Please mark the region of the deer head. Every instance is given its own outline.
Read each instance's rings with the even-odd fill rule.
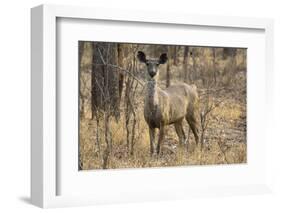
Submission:
[[[137,58],[138,58],[140,62],[145,63],[147,67],[147,71],[149,75],[152,79],[158,74],[158,66],[161,64],[165,64],[167,62],[168,58],[166,53],[162,53],[159,58],[160,59],[147,59],[145,53],[141,52],[143,51],[138,51]]]

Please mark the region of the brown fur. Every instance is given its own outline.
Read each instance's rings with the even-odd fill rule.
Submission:
[[[166,125],[174,124],[176,132],[182,145],[186,142],[186,138],[183,127],[182,123],[184,119],[186,119],[195,137],[196,143],[200,142],[199,141],[198,124],[197,116],[198,110],[198,96],[197,89],[195,85],[189,85],[184,83],[180,83],[172,85],[164,90],[157,86],[158,72],[157,68],[159,64],[163,64],[167,61],[167,56],[163,54],[160,56],[159,63],[156,59],[150,60],[146,60],[144,53],[139,52],[138,57],[140,61],[146,63],[148,69],[149,79],[147,83],[146,98],[145,96],[144,115],[145,119],[149,127],[150,137],[150,148],[151,154],[155,153],[154,152],[155,128],[159,128],[159,136],[157,148],[157,154],[159,154],[164,137],[165,129]],[[166,60],[160,61],[164,58]]]

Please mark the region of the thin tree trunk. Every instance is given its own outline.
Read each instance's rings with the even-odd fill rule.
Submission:
[[[169,87],[170,85],[170,64],[168,60],[166,67],[167,67],[166,70],[166,87]]]
[[[184,69],[184,82],[188,83],[188,58],[189,48],[190,47],[186,46],[184,48],[184,59],[183,63]]]
[[[79,49],[79,72],[80,78],[82,74],[82,58],[84,51],[84,45],[85,45],[83,41],[79,41],[79,45],[78,43]],[[85,99],[84,95],[82,91],[81,84],[81,78],[79,80],[80,82],[80,86],[79,90],[80,96],[80,102],[81,100],[80,105],[81,103],[80,116],[83,117],[84,117],[85,109]]]
[[[173,46],[173,65],[175,65],[176,67],[177,63],[177,46]]]
[[[195,50],[193,49],[191,53],[191,56],[193,64],[192,70],[190,70],[189,75],[190,84],[191,83],[193,83],[196,78],[195,77],[196,73],[196,69],[197,63],[196,65],[196,60],[194,52]]]
[[[84,51],[84,47],[85,43],[84,45],[85,42],[83,41],[79,41],[79,45],[78,43],[79,49],[79,65],[80,69],[82,64],[81,63],[82,56]]]
[[[166,67],[166,87],[169,87],[170,85],[171,72],[170,74],[171,62],[172,64],[171,60],[168,60]],[[167,47],[168,56],[171,57],[173,50],[172,52],[172,47],[170,46]],[[174,56],[173,57],[174,59]]]
[[[116,118],[120,116],[120,106],[119,83],[119,73],[118,68],[113,66],[108,65],[117,65],[118,61],[118,57],[117,44],[105,43],[93,43],[93,50],[92,83],[92,111],[95,112],[94,108],[103,109],[104,102],[108,100],[111,107],[111,111],[110,114],[114,114]],[[105,91],[109,92],[106,95]]]
[[[217,79],[216,72],[217,74],[216,65],[216,48],[212,48],[213,56],[213,70],[214,84],[216,87],[217,83]]]
[[[124,68],[125,68],[124,59],[125,57],[124,52],[124,48],[125,48],[127,47],[123,44],[118,44],[118,66]],[[124,74],[120,72],[119,75],[119,99],[121,100],[123,89],[124,78]],[[119,100],[119,104],[121,103]]]

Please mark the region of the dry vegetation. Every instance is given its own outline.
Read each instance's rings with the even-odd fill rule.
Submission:
[[[120,56],[115,65],[122,68],[114,71],[123,73],[123,88],[120,98],[118,115],[111,113],[112,108],[104,106],[104,108],[93,107],[93,97],[94,93],[92,89],[95,82],[91,80],[95,71],[93,64],[94,51],[93,42],[80,42],[83,48],[80,52],[80,102],[79,157],[80,161],[79,168],[85,170],[93,169],[157,167],[168,166],[202,165],[217,164],[245,163],[247,159],[246,126],[246,49],[235,49],[235,55],[224,48],[214,48],[192,47],[177,46],[173,52],[175,46],[123,44],[121,54],[123,59],[120,63]],[[201,121],[205,119],[200,130],[201,138],[204,147],[197,146],[187,123],[184,123],[185,132],[189,140],[188,147],[180,145],[173,125],[169,126],[166,132],[163,147],[163,153],[158,156],[150,156],[149,134],[148,127],[144,119],[143,112],[146,75],[145,67],[135,61],[135,52],[140,49],[155,57],[166,48],[170,60],[168,65],[160,67],[160,86],[165,88],[168,80],[171,84],[181,81],[195,84],[198,89],[200,100]],[[107,99],[104,94],[104,104],[110,105],[110,95]]]

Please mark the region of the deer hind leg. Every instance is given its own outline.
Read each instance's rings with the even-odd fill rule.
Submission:
[[[155,129],[153,128],[149,128],[150,142],[150,155],[152,156],[154,153],[154,148],[155,134]]]
[[[182,145],[186,144],[186,139],[185,132],[184,132],[182,120],[180,121],[179,121],[174,124],[176,132],[178,136],[180,145]]]
[[[194,135],[197,146],[199,142],[199,129],[198,125],[199,125],[198,121],[195,115],[195,113],[189,113],[186,117],[186,119]]]
[[[159,133],[159,137],[157,147],[157,155],[159,155],[161,150],[161,148],[164,138],[164,128],[165,130],[164,125],[160,125]]]

